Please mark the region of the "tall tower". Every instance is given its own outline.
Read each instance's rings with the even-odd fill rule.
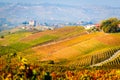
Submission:
[[[29,22],[29,26],[36,26],[36,21],[32,20],[30,21]]]

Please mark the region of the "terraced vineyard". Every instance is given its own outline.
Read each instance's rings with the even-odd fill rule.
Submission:
[[[116,52],[120,50],[120,47],[114,47],[112,48],[104,49],[104,50],[97,52],[99,53],[94,53],[80,57],[78,60],[73,62],[72,65],[77,66],[101,66],[99,65],[95,65],[98,64],[110,58],[114,55],[115,55]],[[113,59],[115,58],[114,56]],[[112,63],[111,61],[110,63]],[[107,64],[109,64],[108,62]],[[113,62],[113,64],[114,64],[114,63]],[[119,63],[118,62],[118,64],[119,64]]]
[[[120,64],[120,51],[119,51],[117,56],[103,64],[101,65],[104,67],[110,67],[119,68]]]

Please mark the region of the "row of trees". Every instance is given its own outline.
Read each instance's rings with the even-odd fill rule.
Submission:
[[[107,33],[111,33],[120,32],[120,20],[117,18],[110,18],[105,20],[104,20],[101,22],[100,29]]]

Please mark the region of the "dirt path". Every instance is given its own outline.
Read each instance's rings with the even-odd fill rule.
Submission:
[[[85,35],[90,33],[86,32],[88,31],[84,32],[78,35],[70,37],[70,38],[61,39],[57,40],[50,41],[36,46],[33,46],[32,49],[39,47],[42,47],[52,45],[63,42],[68,41],[72,39],[76,38],[76,36],[80,36]]]
[[[58,52],[63,49],[65,49],[65,48],[75,44],[79,42],[80,42],[82,41],[78,39],[80,39],[82,35],[85,35],[89,33],[85,32],[84,33],[74,36],[68,38],[60,39],[56,41],[53,41],[45,43],[32,47],[32,50],[36,53],[32,56],[38,56],[36,57],[43,56],[40,58],[38,58],[42,60],[43,59],[51,59],[52,58],[53,60],[54,55],[53,57],[54,53],[56,56],[56,52]],[[62,54],[65,52],[61,52]],[[87,38],[88,40],[88,37]],[[86,38],[85,39],[86,41]]]

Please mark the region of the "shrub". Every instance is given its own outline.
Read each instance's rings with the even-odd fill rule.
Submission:
[[[119,29],[118,25],[120,22],[120,20],[116,18],[110,18],[106,20],[103,20],[101,23],[101,27],[100,27],[104,32],[109,33],[114,33],[119,31]]]
[[[3,34],[1,37],[2,38],[4,38]]]

